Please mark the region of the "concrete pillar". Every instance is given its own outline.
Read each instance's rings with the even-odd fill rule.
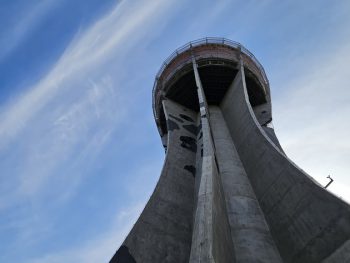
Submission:
[[[235,253],[236,258],[236,262],[247,263],[261,262],[262,263],[278,263],[282,261],[270,233],[263,214],[260,207],[235,147],[225,121],[222,115],[220,108],[216,106],[209,106],[210,115],[210,119],[220,174],[222,185],[224,191],[228,216]]]
[[[347,251],[346,244],[350,237],[350,209],[349,205],[330,193],[295,165],[281,150],[266,133],[259,123],[249,102],[243,66],[241,68],[220,105],[221,110],[240,158],[270,229],[274,241],[284,262],[315,263],[327,259],[331,262],[333,258],[342,258],[343,251]]]
[[[159,181],[153,193],[139,218],[123,243],[109,263],[129,262],[132,263],[153,263],[157,262],[170,263],[188,262],[190,254],[191,245],[194,202],[194,192],[195,160],[197,148],[195,136],[192,129],[188,129],[194,124],[198,114],[170,100],[163,100],[163,106],[166,117],[168,134],[167,135],[167,148],[166,157]]]
[[[202,141],[203,145],[203,154],[201,168],[201,176],[197,177],[199,188],[197,198],[197,203],[194,218],[194,223],[190,261],[194,263],[200,262],[204,263],[225,262],[235,262],[234,253],[226,209],[226,205],[222,188],[215,155],[215,150],[209,120],[209,112],[199,75],[195,59],[193,57],[193,67],[197,86],[197,90],[200,108],[201,131],[203,135]]]

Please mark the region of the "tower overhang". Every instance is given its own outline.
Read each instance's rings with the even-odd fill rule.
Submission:
[[[264,114],[266,119],[272,119],[270,97],[269,81],[262,66],[252,53],[239,43],[223,38],[204,38],[190,42],[174,51],[163,64],[156,76],[153,89],[153,111],[157,127],[162,137],[167,131],[162,104],[163,99],[168,98],[178,102],[191,109],[198,110],[198,104],[196,88],[192,64],[192,58],[194,57],[198,65],[199,73],[202,77],[203,87],[209,104],[219,105],[233,79],[238,71],[240,58],[246,71],[246,81],[250,103],[254,106],[267,103],[269,107],[265,107]]]

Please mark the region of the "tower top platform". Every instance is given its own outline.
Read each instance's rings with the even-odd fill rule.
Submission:
[[[190,42],[175,50],[163,63],[156,76],[153,89],[153,111],[157,127],[161,136],[166,132],[166,127],[162,110],[162,101],[166,98],[170,98],[181,103],[185,106],[198,111],[196,96],[196,91],[192,66],[192,57],[194,57],[198,65],[200,74],[203,75],[202,79],[205,93],[209,104],[219,104],[229,86],[236,74],[241,59],[246,71],[247,79],[246,79],[249,96],[250,101],[252,105],[258,105],[266,102],[270,102],[270,93],[269,82],[263,67],[253,54],[240,43],[225,38],[207,37]],[[267,115],[271,116],[271,107]]]

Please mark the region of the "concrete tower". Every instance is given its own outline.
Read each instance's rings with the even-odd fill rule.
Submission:
[[[156,77],[153,93],[153,107],[155,119],[166,153],[164,165],[157,185],[145,208],[129,234],[110,262],[127,263],[150,263],[213,262],[218,263],[241,262],[306,262],[350,262],[350,206],[327,191],[293,163],[284,153],[271,125],[271,104],[269,83],[262,66],[252,54],[240,44],[226,39],[207,38],[189,43],[175,51],[164,63]]]

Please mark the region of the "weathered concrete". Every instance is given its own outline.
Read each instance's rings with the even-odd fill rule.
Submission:
[[[271,105],[269,84],[262,67],[252,54],[238,43],[222,39],[202,39],[177,50],[162,68],[156,78],[153,96],[154,115],[166,153],[165,163],[158,183],[148,203],[128,236],[110,262],[117,263],[164,263],[199,262],[203,263],[260,262],[290,262],[305,263],[322,262],[327,263],[350,262],[350,206],[324,189],[286,157],[271,125]]]
[[[203,145],[203,153],[200,177],[197,177],[196,185],[199,185],[196,207],[194,217],[194,223],[190,261],[194,263],[199,262],[207,263],[222,262],[235,262],[232,240],[230,235],[230,231],[224,195],[221,184],[221,180],[216,162],[215,149],[209,119],[209,111],[208,107],[195,60],[193,58],[193,67],[196,81],[200,110],[201,131],[203,135],[201,141]]]
[[[258,122],[250,105],[245,84],[244,70],[242,66],[239,72],[221,104],[222,111],[237,150],[270,228],[273,237],[282,257],[285,262],[319,262],[328,257],[350,238],[350,206],[330,193],[319,185],[287,158],[266,134]]]
[[[248,263],[251,262],[264,262],[269,263],[278,262],[282,262],[281,258],[272,238],[260,207],[240,159],[236,150],[222,114],[220,108],[216,106],[210,106],[210,120],[215,144],[216,154],[220,171],[222,184],[225,195],[227,211],[231,229],[231,234],[234,246],[236,258],[236,262]]]
[[[263,126],[272,121],[271,115],[267,113],[270,111],[271,107],[271,102],[269,101],[263,104],[259,105],[258,105],[253,108],[254,114],[257,120],[261,126]]]
[[[177,123],[178,127],[172,127],[168,132],[167,152],[165,161],[159,181],[151,197],[139,218],[123,244],[122,249],[127,248],[132,258],[139,263],[151,263],[162,262],[171,263],[188,262],[191,248],[194,190],[194,178],[191,172],[183,168],[186,165],[195,165],[195,159],[196,151],[193,151],[193,146],[184,142],[179,138],[194,138],[192,134],[181,126],[188,124],[192,122],[185,120],[183,124],[168,115],[178,116],[182,114],[191,118],[196,119],[197,113],[192,112],[173,102],[166,100],[163,103],[167,119]],[[120,256],[122,254],[117,252],[110,262],[115,263],[122,262]]]
[[[265,133],[270,139],[274,144],[274,145],[278,147],[281,152],[284,153],[284,150],[283,150],[275,133],[273,128],[268,127],[264,126],[261,126],[262,128],[265,132]]]
[[[335,263],[346,262],[346,263],[350,262],[350,240],[348,240],[339,248],[332,254],[329,257],[322,261],[322,263]]]
[[[226,212],[225,205],[225,201],[222,190],[220,187],[220,179],[214,159],[210,156],[203,156],[202,173],[198,197],[197,209],[196,209],[193,233],[190,262],[201,262],[205,263],[224,262],[235,262],[234,254]]]

